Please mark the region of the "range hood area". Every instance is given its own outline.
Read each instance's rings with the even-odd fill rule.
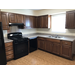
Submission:
[[[24,23],[9,23],[9,26],[18,26],[18,28],[22,28],[20,29],[24,28],[25,24],[24,26]]]

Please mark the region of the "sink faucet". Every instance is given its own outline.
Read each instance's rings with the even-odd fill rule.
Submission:
[[[54,36],[57,38],[58,36],[59,35]]]

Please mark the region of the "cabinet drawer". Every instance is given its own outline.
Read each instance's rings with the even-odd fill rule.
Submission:
[[[9,51],[7,51],[6,54],[7,55],[13,54],[13,50]]]
[[[10,55],[6,56],[7,61],[13,59],[14,57],[13,53],[12,55]]]
[[[38,37],[38,40],[44,40],[46,39],[42,37]]]
[[[65,45],[71,45],[71,42],[67,41],[62,41],[62,44]]]
[[[60,43],[60,40],[52,39],[49,40],[52,42]]]
[[[13,46],[10,46],[8,47],[5,48],[6,51],[13,50]]]
[[[5,43],[5,47],[12,46],[14,44],[11,42],[7,43]]]

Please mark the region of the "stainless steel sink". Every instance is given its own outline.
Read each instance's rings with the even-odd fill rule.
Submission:
[[[52,37],[51,35],[47,37],[54,38],[62,38],[62,37],[57,35],[53,36]]]

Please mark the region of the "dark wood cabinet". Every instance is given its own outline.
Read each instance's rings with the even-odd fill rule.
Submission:
[[[51,16],[49,15],[45,15],[41,16],[38,16],[37,19],[37,28],[50,28],[51,24],[50,25],[51,20]]]
[[[29,16],[24,16],[24,22],[25,28],[31,28],[29,18]]]
[[[53,43],[53,47],[52,52],[53,53],[60,55],[61,45],[57,43]]]
[[[35,27],[36,23],[36,17],[34,16],[24,16],[24,20],[25,28],[36,28],[36,25]]]
[[[23,15],[19,14],[11,13],[9,13],[9,23],[23,23]]]
[[[66,27],[64,28],[71,29],[75,29],[75,11],[67,11],[66,14]]]
[[[17,23],[17,18],[15,13],[9,13],[9,23]]]
[[[38,48],[41,49],[45,50],[45,42],[43,38],[38,38]]]
[[[64,57],[72,59],[72,43],[67,41],[62,41],[62,47],[61,52],[61,56],[65,56]]]
[[[16,15],[17,21],[17,23],[23,23],[23,15],[19,14]]]
[[[45,43],[45,50],[49,52],[52,52],[53,46],[52,42],[46,40]]]
[[[72,46],[73,48],[72,42],[66,41],[64,41],[53,39],[48,38],[38,37],[37,42],[38,42],[37,46],[39,46],[37,48],[41,49],[45,51],[46,51],[59,55],[67,58],[72,59],[73,53],[72,55],[73,50],[72,52]]]
[[[3,30],[8,30],[9,29],[9,25],[8,14],[7,12],[1,12],[2,22],[2,23]]]
[[[72,59],[72,50],[71,46],[63,45],[62,48],[62,56],[64,56],[64,57]]]
[[[0,12],[0,23],[1,21],[1,10]]]

